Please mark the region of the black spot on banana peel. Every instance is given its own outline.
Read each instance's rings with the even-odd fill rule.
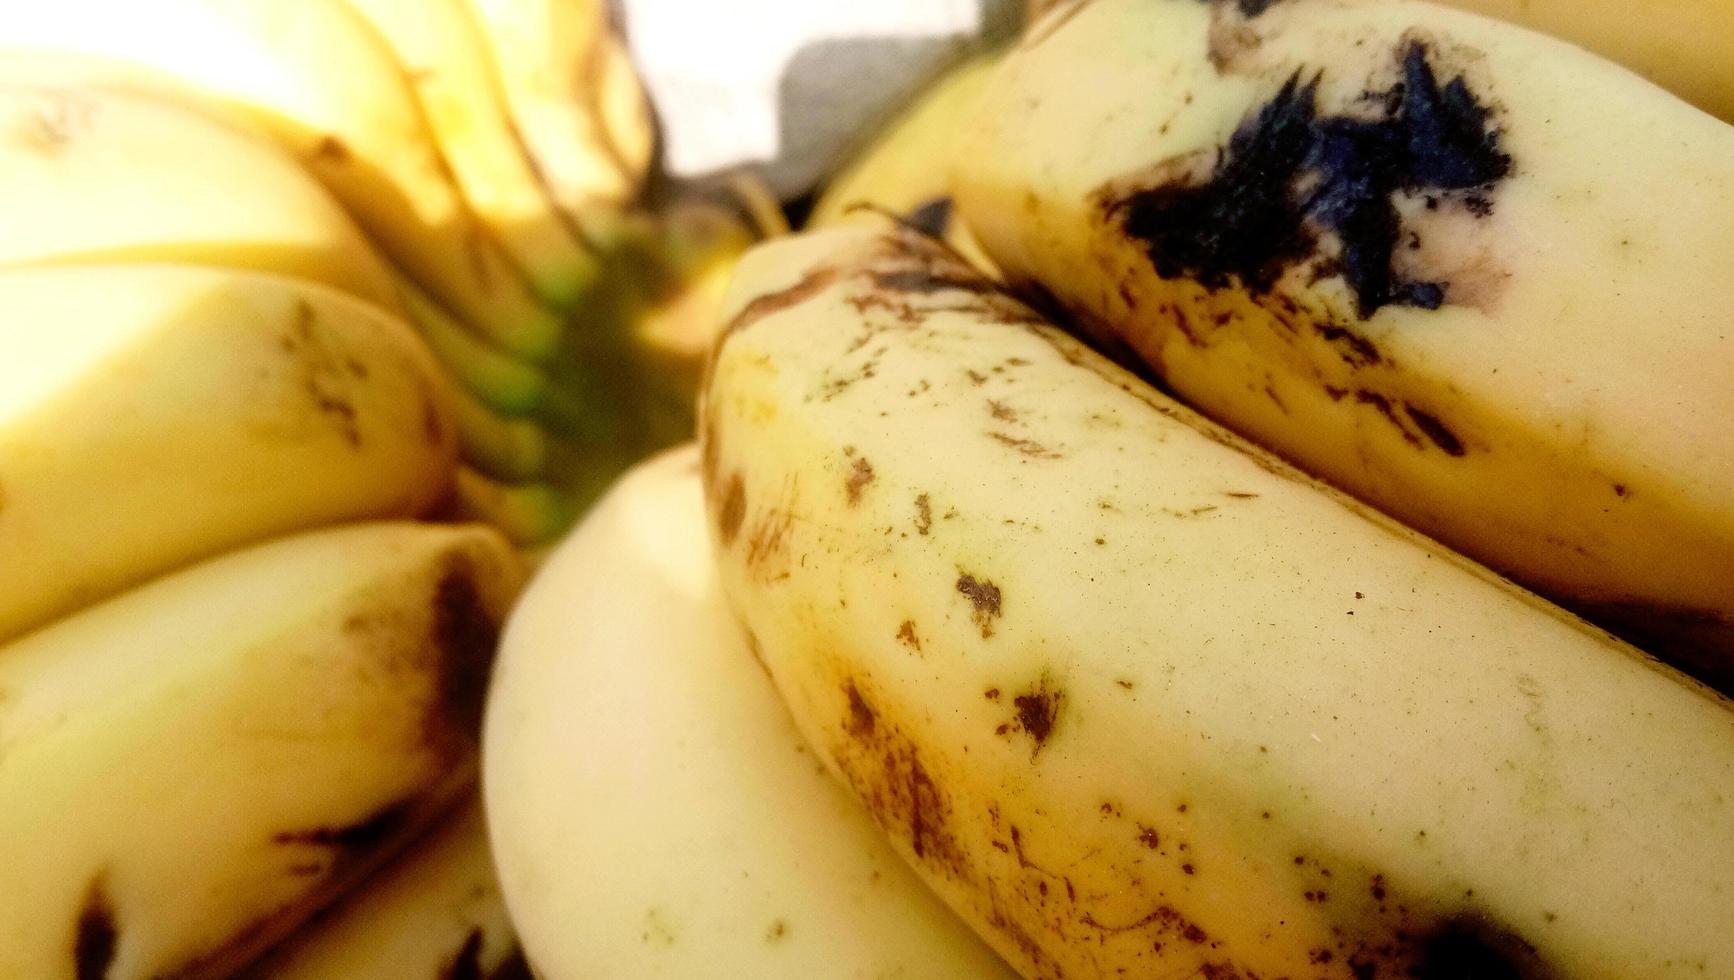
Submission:
[[[1204,180],[1190,178],[1185,160],[1169,162],[1170,180],[1127,193],[1118,180],[1099,192],[1107,215],[1143,245],[1159,277],[1190,279],[1212,289],[1238,288],[1268,295],[1286,272],[1306,264],[1346,280],[1363,319],[1391,303],[1433,309],[1447,301],[1449,281],[1404,276],[1392,263],[1400,239],[1420,233],[1405,228],[1395,201],[1399,195],[1454,194],[1477,201],[1472,213],[1485,218],[1496,183],[1511,173],[1512,161],[1501,148],[1487,108],[1460,75],[1441,85],[1425,43],[1410,38],[1397,54],[1402,80],[1386,91],[1366,95],[1371,113],[1323,115],[1317,106],[1321,70],[1296,69],[1276,95],[1239,124]]]
[[[437,720],[428,736],[438,745],[454,735],[473,744],[479,736],[488,679],[499,636],[499,624],[477,588],[477,570],[470,557],[453,554],[435,587],[432,603],[431,644],[439,659]]]
[[[1582,609],[1631,600],[1734,614],[1734,508],[1723,488],[1734,485],[1726,437],[1734,412],[1724,366],[1734,358],[1734,334],[1725,329],[1734,269],[1734,149],[1729,128],[1585,52],[1496,22],[1420,4],[1285,0],[1249,20],[1232,4],[1094,0],[1038,51],[1013,51],[958,152],[973,163],[951,182],[958,208],[1009,281],[1044,280],[1088,334],[1121,338],[1192,405],[1317,474],[1559,602]],[[1304,253],[1247,258],[1245,276],[1197,262],[1199,279],[1161,276],[1147,249],[1104,204],[1158,188],[1200,192],[1234,168],[1236,134],[1275,133],[1260,117],[1292,121],[1303,161],[1280,204],[1302,214]],[[1601,621],[1708,679],[1699,655],[1709,628],[1669,623],[1641,633],[1610,617]],[[1245,29],[1257,42],[1214,67],[1206,53],[1219,23]],[[1734,664],[1734,627],[1722,627],[1713,656]],[[1630,503],[1606,499],[1612,483],[1636,488]],[[1163,260],[1181,267],[1185,250],[1169,250]],[[1307,154],[1344,165],[1313,169]],[[1336,227],[1374,231],[1344,239]]]
[[[75,980],[106,980],[109,969],[115,958],[118,944],[118,928],[114,911],[108,899],[105,874],[98,874],[89,885],[76,923],[72,956]]]

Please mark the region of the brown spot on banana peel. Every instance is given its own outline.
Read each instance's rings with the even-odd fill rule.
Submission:
[[[745,516],[747,504],[743,476],[739,473],[733,473],[727,483],[717,510],[717,522],[720,541],[725,547],[731,545],[737,537]]]
[[[972,608],[972,617],[984,639],[993,636],[994,621],[1000,617],[1002,609],[1002,593],[998,586],[986,579],[978,579],[970,573],[962,573],[955,583],[956,590],[970,601]]]
[[[916,512],[915,525],[918,534],[922,536],[930,535],[933,519],[930,498],[928,494],[922,493],[915,498],[915,508]],[[4,497],[0,494],[0,506],[4,505]]]
[[[419,798],[411,797],[386,804],[363,818],[350,824],[306,828],[272,834],[272,842],[283,845],[326,848],[354,854],[365,853],[402,834],[423,807]]]
[[[433,593],[431,643],[439,659],[437,703],[428,725],[429,744],[448,745],[455,739],[467,751],[479,738],[487,685],[499,636],[499,624],[486,605],[477,584],[478,570],[468,556],[455,553],[448,561]]]
[[[972,876],[967,854],[951,832],[952,807],[947,795],[933,777],[917,745],[896,724],[882,716],[856,679],[843,682],[845,739],[832,754],[840,772],[883,830],[907,841],[915,857],[946,877],[966,879]]]
[[[794,284],[784,289],[759,296],[750,301],[725,324],[719,336],[719,343],[760,319],[810,300],[838,280],[840,273],[838,269],[827,267],[820,267],[809,271]]]
[[[875,478],[874,470],[870,462],[865,457],[855,457],[852,463],[850,473],[845,482],[845,490],[848,503],[852,506],[859,504],[864,490]]]
[[[105,980],[116,955],[118,942],[118,930],[115,913],[107,894],[106,872],[96,875],[87,888],[75,927],[72,954],[75,980]]]

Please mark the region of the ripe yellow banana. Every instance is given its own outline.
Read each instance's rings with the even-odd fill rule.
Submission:
[[[394,285],[366,239],[320,186],[277,147],[187,109],[159,100],[88,89],[0,84],[0,265],[144,260],[259,269],[319,281],[391,309],[397,305]]]
[[[408,81],[385,44],[358,15],[334,0],[156,0],[116,5],[104,0],[61,0],[42,4],[10,0],[0,4],[0,49],[14,49],[3,72],[6,79],[94,85],[169,95],[272,134],[321,180],[392,257],[422,285],[505,348],[528,358],[546,357],[557,345],[563,325],[555,314],[537,303],[525,280],[500,249],[495,229],[482,224],[460,195]]]
[[[151,583],[0,648],[0,859],[7,887],[0,889],[0,976],[23,978],[222,977],[291,929],[448,806],[474,775],[476,729],[498,625],[522,575],[506,543],[488,529],[389,523],[319,531],[240,551]]]
[[[1183,399],[1219,421],[1443,541],[1723,682],[1734,684],[1734,335],[1727,312],[1734,271],[1734,130],[1626,71],[1561,42],[1462,12],[1412,2],[1103,0],[1052,12],[1007,59],[960,150],[953,186],[961,212],[1012,282],[1040,284],[1097,336],[1140,357]]]
[[[841,228],[761,247],[742,261],[702,411],[707,498],[724,588],[803,730],[930,883],[1028,977],[1734,977],[1734,707],[1691,680],[1239,440],[1035,317],[921,235]]]
[[[414,980],[440,978],[479,980],[494,976],[517,948],[495,874],[479,801],[469,801],[368,880],[356,893],[318,917],[242,975],[249,980]]]
[[[590,231],[599,211],[621,207],[636,198],[648,173],[656,130],[642,88],[623,49],[607,29],[605,5],[597,0],[468,0],[517,132],[531,161],[558,205],[580,227]]]
[[[595,259],[564,224],[532,168],[491,73],[490,57],[464,0],[341,0],[372,25],[392,50],[411,81],[428,124],[467,201],[486,220],[503,248],[520,266],[543,301],[558,310],[571,310],[593,285],[599,270]]]
[[[276,145],[166,100],[98,89],[0,82],[0,265],[149,261],[254,269],[314,280],[350,293],[410,319],[457,380],[498,411],[519,415],[534,408],[547,381],[540,371],[497,350],[452,317],[398,271],[388,266],[328,193]],[[0,74],[25,74],[35,58],[16,66],[0,55]]]
[[[858,218],[872,223],[879,220],[874,210],[900,215],[916,227],[942,238],[979,268],[992,271],[993,266],[966,225],[956,216],[948,183],[955,144],[972,119],[975,106],[992,79],[998,56],[983,55],[959,65],[936,82],[881,133],[864,151],[828,182],[808,221],[808,227],[825,227]]]
[[[865,813],[814,761],[716,590],[695,450],[666,452],[629,473],[569,540],[548,558],[509,621],[488,705],[483,768],[489,824],[506,899],[532,966],[547,978],[682,976],[751,977],[1007,977],[1011,972],[904,867]]]
[[[1627,0],[1442,0],[1449,5],[1502,19],[1565,39],[1618,62],[1726,121],[1734,121],[1734,5],[1725,0],[1670,0],[1664,3],[1634,3]]]
[[[406,326],[368,303],[311,283],[256,273],[149,264],[28,268],[0,272],[0,466],[0,640],[160,572],[265,537],[336,521],[421,514],[447,495],[456,459],[456,432],[439,368]]]

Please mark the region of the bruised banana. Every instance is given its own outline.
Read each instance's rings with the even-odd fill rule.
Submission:
[[[311,283],[258,273],[144,264],[38,267],[0,271],[0,465],[0,640],[157,574],[252,541],[337,521],[418,515],[440,502],[451,486],[456,459],[456,431],[439,368],[406,325],[368,303]]]
[[[504,349],[530,359],[551,355],[564,328],[559,316],[541,305],[497,243],[507,219],[494,214],[485,225],[461,196],[407,79],[371,26],[337,0],[155,0],[117,5],[104,0],[0,0],[0,49],[8,49],[0,78],[115,88],[172,98],[271,135],[294,154],[337,198],[404,270]]]
[[[571,311],[593,285],[599,272],[595,259],[564,224],[525,155],[491,71],[491,61],[465,0],[341,0],[368,21],[389,45],[411,82],[428,125],[464,196],[477,213],[490,218],[497,241],[524,271],[541,300],[557,310]]]
[[[826,774],[802,741],[717,591],[695,450],[668,451],[630,472],[543,565],[509,620],[489,699],[483,743],[484,794],[502,887],[531,965],[541,977],[927,977],[936,980],[1011,976],[1010,971],[905,868],[858,805]]]
[[[108,262],[169,262],[258,270],[321,282],[409,318],[455,378],[495,410],[518,415],[536,406],[546,379],[535,367],[511,358],[487,344],[386,263],[329,194],[276,145],[166,100],[87,88],[0,83],[0,266]]]
[[[1103,342],[1134,351],[1178,396],[1207,415],[1455,548],[1721,682],[1734,685],[1734,340],[1728,310],[1734,291],[1734,130],[1633,75],[1570,46],[1505,24],[1422,3],[1289,0],[1264,6],[1179,0],[1101,0],[1051,12],[1007,58],[960,148],[952,182],[960,212],[1010,280],[1050,294]]]
[[[241,975],[246,980],[478,980],[497,975],[517,949],[493,866],[479,799],[465,803],[336,906],[332,906]]]
[[[7,872],[0,894],[0,977],[39,978],[223,977],[289,931],[450,805],[474,776],[477,726],[496,633],[522,575],[516,558],[497,534],[481,528],[385,522],[319,531],[232,553],[146,585],[0,648],[0,860]]]
[[[705,481],[723,585],[803,731],[930,884],[1027,977],[1734,977],[1734,707],[1705,688],[1220,429],[1035,317],[921,235],[845,228],[763,246],[746,257],[725,306],[727,328],[704,399]]]
[[[619,208],[635,200],[648,174],[654,143],[655,127],[645,95],[624,51],[608,29],[605,4],[599,0],[467,0],[487,49],[516,130],[529,157],[562,211],[581,228],[592,230],[599,209]]]
[[[991,81],[998,57],[985,54],[962,64],[938,80],[882,132],[870,145],[827,183],[808,220],[809,228],[822,228],[852,220],[879,221],[877,212],[894,214],[928,234],[943,239],[978,268],[991,271],[993,266],[968,229],[957,217],[949,192],[948,172],[953,163],[952,150],[960,134],[972,119],[974,108]]]

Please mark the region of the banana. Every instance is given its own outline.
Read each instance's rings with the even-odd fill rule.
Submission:
[[[362,298],[410,320],[455,378],[498,411],[519,415],[534,408],[547,381],[538,369],[499,352],[454,318],[381,257],[329,194],[276,145],[164,100],[86,88],[3,84],[0,88],[0,221],[0,265],[151,261],[252,269],[313,280]]]
[[[386,523],[319,531],[239,551],[152,583],[0,647],[0,861],[7,873],[0,894],[0,976],[24,978],[217,977],[229,974],[358,878],[458,797],[474,773],[476,729],[496,631],[522,574],[510,549],[489,529]]]
[[[490,476],[509,481],[525,481],[544,474],[548,466],[549,440],[545,430],[532,420],[500,416],[474,397],[460,391],[453,397],[453,418],[458,431],[462,457],[465,462]]]
[[[455,429],[439,368],[405,325],[369,304],[314,284],[256,273],[146,264],[30,268],[0,271],[0,309],[7,310],[0,345],[0,640],[159,573],[251,541],[343,520],[414,515],[428,510],[448,493],[456,460]]]
[[[590,231],[599,212],[622,207],[636,198],[648,174],[656,131],[643,90],[623,49],[608,30],[605,5],[597,0],[468,0],[517,133],[521,136],[525,150],[559,208],[580,227]]]
[[[391,309],[397,305],[394,285],[366,239],[323,189],[277,148],[192,111],[162,101],[86,89],[0,85],[0,257],[0,264],[115,262],[141,259],[257,269],[319,281]]]
[[[1448,5],[1508,21],[1570,41],[1624,65],[1723,120],[1734,122],[1734,9],[1726,0],[1670,0],[1666,3],[1638,4],[1617,0],[1444,0]]]
[[[494,870],[479,800],[467,802],[368,881],[356,893],[311,922],[242,975],[249,980],[429,980],[494,977],[517,948]]]
[[[978,268],[990,271],[994,268],[966,225],[956,219],[947,181],[956,141],[971,119],[975,106],[992,79],[997,55],[982,55],[958,65],[933,84],[829,182],[816,203],[806,225],[819,229],[857,218],[872,223],[875,210],[899,215],[916,227],[946,241]]]
[[[630,472],[545,563],[508,621],[486,714],[483,744],[484,795],[502,888],[531,965],[543,977],[1009,977],[1011,972],[904,867],[861,808],[816,765],[719,596],[705,522],[696,452],[690,446],[663,454]]]
[[[1027,977],[1734,977],[1734,729],[1734,704],[1212,424],[1013,303],[935,243],[912,232],[839,229],[763,246],[746,257],[723,310],[728,327],[703,402],[706,494],[723,586],[808,740],[866,804],[925,879]]]
[[[159,0],[116,5],[105,0],[0,1],[0,49],[10,49],[0,73],[6,80],[116,88],[176,98],[240,125],[249,125],[276,138],[337,197],[364,228],[412,277],[502,347],[529,360],[548,356],[557,346],[564,327],[560,318],[537,302],[528,285],[459,193],[406,77],[370,26],[337,0]]]
[[[1100,0],[1053,11],[1005,61],[959,150],[953,185],[960,212],[1010,279],[1050,293],[1103,342],[1134,353],[1188,404],[1421,530],[1726,685],[1734,685],[1734,458],[1726,447],[1734,416],[1734,339],[1726,312],[1734,255],[1734,130],[1631,74],[1568,45],[1495,21],[1420,3],[1293,0],[1266,5],[1186,0]]]
[[[571,311],[593,285],[599,271],[595,260],[562,221],[523,152],[523,144],[508,115],[492,75],[489,57],[465,0],[341,0],[372,25],[390,47],[410,79],[428,123],[467,201],[488,223],[502,247],[524,271],[540,298],[556,310]]]

